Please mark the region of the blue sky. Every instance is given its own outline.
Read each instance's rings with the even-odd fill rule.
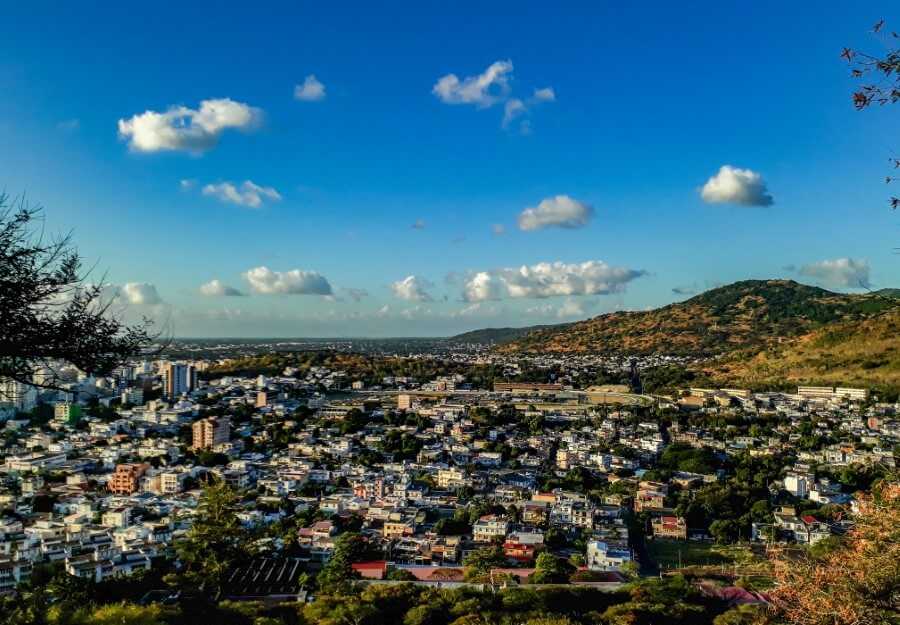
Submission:
[[[849,101],[853,85],[839,52],[846,45],[878,51],[882,43],[868,32],[877,19],[899,17],[887,2],[856,8],[829,2],[813,11],[786,3],[642,3],[638,8],[602,2],[561,4],[399,3],[387,10],[367,3],[265,3],[231,8],[138,3],[109,8],[27,3],[3,7],[9,27],[0,42],[0,188],[43,204],[50,229],[73,232],[82,253],[104,271],[128,314],[154,314],[180,336],[366,336],[443,335],[477,327],[569,321],[610,311],[660,306],[718,284],[749,278],[789,277],[839,290],[900,285],[900,220],[887,206],[887,159],[895,149],[893,109],[856,112]],[[313,89],[294,97],[309,75]],[[146,111],[163,117],[154,127]]]

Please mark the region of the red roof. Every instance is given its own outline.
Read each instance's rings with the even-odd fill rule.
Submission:
[[[386,570],[387,562],[383,560],[379,560],[377,561],[358,562],[351,565],[353,570]]]
[[[804,522],[808,525],[811,524],[816,523],[818,522],[816,518],[810,515],[805,515],[801,517]]]

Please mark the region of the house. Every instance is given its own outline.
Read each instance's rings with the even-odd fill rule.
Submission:
[[[627,563],[632,561],[632,552],[627,548],[627,544],[615,546],[603,540],[592,540],[587,543],[586,558],[586,565],[588,569],[598,571],[621,570],[622,566]]]
[[[505,538],[508,530],[508,522],[505,517],[494,515],[484,515],[473,526],[473,537],[476,542],[490,542],[497,538]]]
[[[687,540],[687,526],[684,518],[675,516],[658,516],[653,519],[651,523],[653,536],[665,538],[669,538]]]
[[[521,562],[528,562],[532,561],[543,546],[544,542],[544,537],[543,532],[537,531],[522,531],[509,533],[503,546],[505,557]]]
[[[353,571],[365,579],[370,579],[381,580],[385,578],[387,571],[387,562],[384,560],[379,560],[375,561],[370,561],[353,563],[351,567]]]

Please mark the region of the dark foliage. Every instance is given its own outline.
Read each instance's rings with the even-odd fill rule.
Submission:
[[[82,259],[72,245],[69,236],[48,237],[41,230],[41,209],[30,207],[23,202],[14,203],[6,195],[0,195],[0,378],[9,378],[25,384],[56,388],[52,377],[38,384],[34,382],[35,371],[49,369],[56,360],[66,361],[89,373],[105,374],[150,344],[149,321],[129,327],[110,314],[111,298],[104,296],[104,284],[87,284],[82,268]]]

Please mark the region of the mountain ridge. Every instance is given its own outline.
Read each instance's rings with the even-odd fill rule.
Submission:
[[[874,293],[860,294],[843,294],[789,280],[744,280],[712,289],[685,300],[648,311],[613,312],[577,322],[533,330],[494,348],[503,353],[551,352],[556,353],[592,353],[624,355],[646,355],[657,354],[708,357],[739,351],[756,353],[785,340],[801,336],[832,323],[863,320],[886,310],[900,306],[900,300],[893,304],[891,295]]]

